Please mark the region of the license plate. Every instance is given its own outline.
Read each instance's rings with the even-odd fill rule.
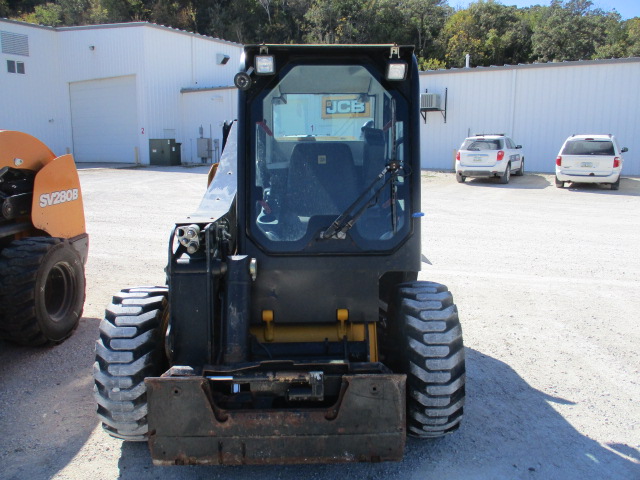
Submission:
[[[480,162],[482,161],[482,157],[481,157],[475,156],[477,157],[473,157],[473,161],[476,162]]]
[[[581,167],[589,168],[593,167],[593,162],[582,162],[581,165]]]

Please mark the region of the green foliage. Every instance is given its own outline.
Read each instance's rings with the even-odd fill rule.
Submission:
[[[626,54],[629,56],[640,56],[640,17],[635,17],[625,22],[624,27],[626,34],[627,38],[627,42],[628,48]]]
[[[523,15],[519,14],[515,7],[502,5],[491,0],[486,1],[480,1],[470,4],[469,8],[458,12],[449,18],[444,29],[444,35],[446,39],[446,60],[450,66],[459,67],[464,65],[466,53],[471,55],[473,65],[497,65],[522,62],[527,60],[531,49],[530,40],[531,32]]]
[[[11,11],[9,7],[8,2],[5,0],[0,0],[0,18],[7,17],[10,15]]]
[[[589,0],[570,0],[565,2],[558,0],[553,0],[549,8],[544,11],[532,36],[533,52],[534,58],[539,61],[556,61],[590,59],[595,57],[598,46],[606,44],[606,14],[600,9],[592,9],[593,3]]]
[[[35,6],[34,12],[24,15],[21,20],[31,23],[53,26],[58,26],[63,23],[62,16],[62,9],[60,5],[53,3],[47,3],[47,4]]]
[[[446,68],[446,62],[434,58],[430,58],[426,59],[422,57],[418,57],[418,64],[419,70],[423,71],[430,70],[438,70]]]
[[[478,0],[465,9],[454,11],[445,0],[0,0],[0,16],[52,26],[148,21],[241,43],[391,43],[415,45],[421,70],[464,66],[466,54],[470,54],[472,66],[619,57],[640,55],[640,17],[623,22],[616,12],[605,12],[594,7],[591,0],[552,0],[551,5],[520,8],[504,5],[495,0]]]

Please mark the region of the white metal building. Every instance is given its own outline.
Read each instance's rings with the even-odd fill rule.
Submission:
[[[222,124],[236,117],[237,94],[232,78],[238,72],[242,45],[147,23],[54,28],[0,19],[0,128],[25,131],[41,139],[57,153],[73,152],[79,162],[149,162],[149,139],[174,139],[180,143],[182,162],[199,162],[198,137],[212,138],[211,153],[214,158],[221,144]],[[564,139],[574,133],[613,133],[629,151],[625,156],[624,175],[640,175],[640,90],[637,86],[640,75],[640,58],[429,71],[420,73],[421,90],[440,95],[442,111],[429,111],[421,127],[422,167],[434,169],[452,169],[456,150],[466,136],[476,133],[507,133],[524,148],[527,171],[553,172],[556,155]]]
[[[555,159],[564,140],[571,134],[615,134],[621,145],[629,148],[623,169],[623,175],[640,175],[640,58],[555,63],[430,71],[420,73],[421,91],[440,95],[441,106],[443,110],[446,96],[446,111],[433,111],[428,112],[421,131],[422,167],[433,169],[452,169],[456,150],[467,136],[477,133],[506,133],[524,147],[526,171],[554,172]]]
[[[79,162],[132,162],[149,163],[149,139],[173,139],[182,144],[182,162],[199,162],[196,147],[197,138],[202,136],[221,141],[223,121],[234,119],[237,106],[233,77],[238,71],[242,45],[144,22],[96,26],[53,28],[0,19],[0,128],[24,131],[42,140],[57,154],[72,152]]]

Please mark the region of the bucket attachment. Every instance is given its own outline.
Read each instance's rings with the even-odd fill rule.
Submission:
[[[328,376],[321,371],[261,372],[242,375],[171,375],[181,370],[175,367],[162,376],[145,379],[148,397],[149,443],[154,465],[197,464],[211,465],[278,464],[400,461],[402,457],[405,443],[405,376],[388,373],[358,373]],[[223,397],[219,392],[226,389],[233,393]],[[287,406],[273,398],[288,399]]]

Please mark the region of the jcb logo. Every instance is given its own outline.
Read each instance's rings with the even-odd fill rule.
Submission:
[[[50,193],[45,193],[40,195],[40,201],[39,206],[43,208],[54,205],[72,201],[77,200],[79,196],[79,192],[77,188],[73,189],[58,191]]]
[[[325,113],[330,115],[339,114],[349,114],[351,113],[356,114],[365,112],[365,103],[354,100],[327,100],[325,106]]]
[[[337,96],[326,96],[322,98],[322,118],[346,118],[369,117],[370,106],[369,102],[359,96],[351,95],[341,95]]]

